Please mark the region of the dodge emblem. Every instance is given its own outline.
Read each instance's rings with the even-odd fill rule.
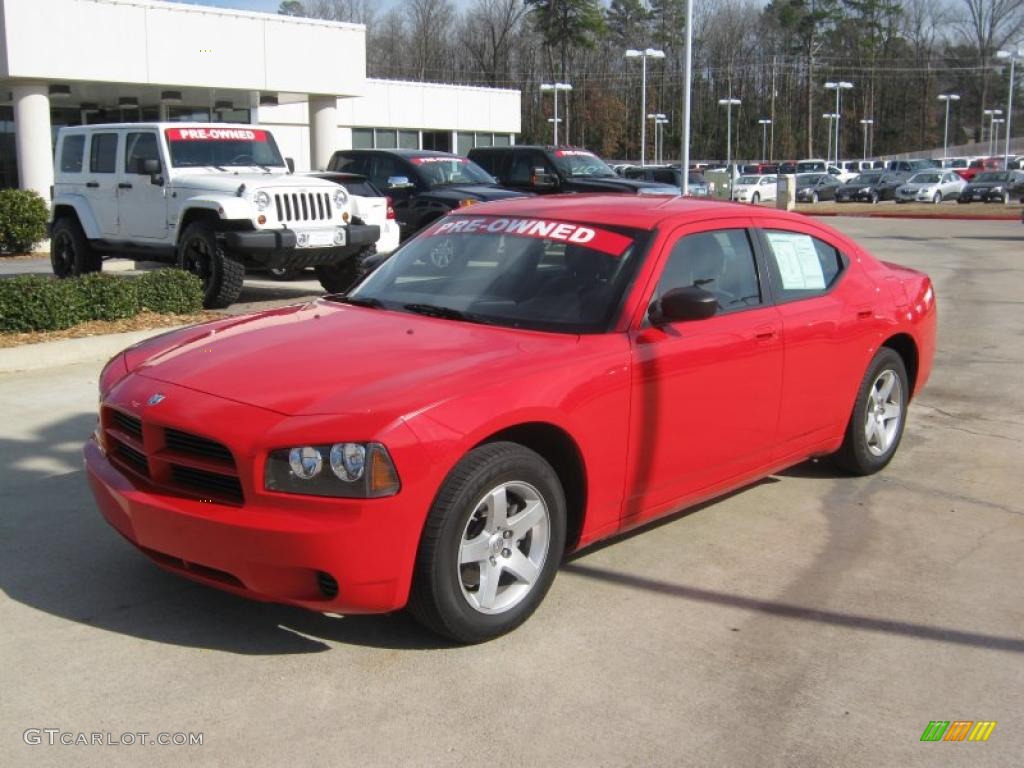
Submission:
[[[157,405],[165,399],[165,395],[160,393],[156,393],[148,397],[147,404],[151,406]]]

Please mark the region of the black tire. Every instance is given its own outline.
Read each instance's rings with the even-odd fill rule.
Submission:
[[[346,293],[356,286],[369,273],[363,263],[365,259],[377,253],[374,246],[369,246],[358,253],[334,264],[315,266],[316,276],[327,294],[342,294]]]
[[[819,195],[817,192],[813,192],[811,198],[811,204],[815,204],[819,203],[820,200]]]
[[[759,203],[760,199],[759,192],[754,192],[751,198],[751,203],[755,205]]]
[[[290,281],[299,277],[305,270],[301,268],[271,268],[267,270],[267,274],[272,280],[281,281]]]
[[[940,192],[936,192],[932,200],[933,204],[940,204],[942,201],[942,196]]]
[[[203,285],[203,305],[207,308],[224,308],[231,305],[241,293],[245,274],[244,265],[228,256],[217,239],[216,231],[209,223],[200,221],[190,224],[184,231],[179,241],[177,259],[177,266],[199,276]]]
[[[443,636],[464,643],[482,642],[509,632],[525,621],[542,601],[556,574],[564,548],[566,531],[566,508],[563,490],[557,474],[541,456],[519,444],[508,442],[496,442],[483,445],[469,452],[450,472],[430,509],[420,541],[408,609],[422,625]],[[537,493],[547,510],[548,543],[535,579],[519,600],[499,612],[485,613],[473,605],[470,597],[474,584],[466,585],[467,567],[472,571],[473,565],[460,566],[460,546],[471,525],[484,522],[480,516],[486,494],[505,483],[526,484]],[[502,549],[500,554],[490,556],[493,565],[510,550]],[[507,570],[499,579],[509,575],[513,587],[520,586]]]
[[[51,266],[54,274],[59,278],[78,276],[102,270],[102,258],[93,249],[76,218],[69,216],[63,216],[54,222],[51,233]]]
[[[872,360],[858,390],[854,407],[846,431],[844,442],[834,457],[837,464],[852,474],[867,475],[877,472],[886,466],[895,454],[901,440],[905,424],[909,399],[909,383],[904,362],[898,353],[887,347],[882,347]],[[867,423],[874,403],[872,398],[876,385],[888,373],[894,375],[899,384],[898,398],[900,412],[891,437],[891,442],[881,451],[882,446],[871,447],[866,432]]]
[[[880,199],[879,193],[876,191],[870,192],[870,204],[877,204]]]

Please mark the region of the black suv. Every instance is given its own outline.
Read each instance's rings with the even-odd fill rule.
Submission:
[[[391,199],[400,230],[400,238],[404,240],[425,226],[453,209],[479,202],[522,196],[522,193],[501,188],[489,174],[470,160],[450,153],[422,150],[375,149],[371,150],[342,150],[334,153],[327,171],[360,174]]]
[[[481,166],[507,188],[543,194],[563,192],[598,192],[678,194],[678,188],[664,184],[620,177],[600,158],[585,149],[547,146],[517,146],[513,147],[480,147],[470,150],[469,158]]]

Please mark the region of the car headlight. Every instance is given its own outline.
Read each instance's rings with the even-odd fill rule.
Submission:
[[[270,195],[266,192],[261,190],[256,192],[253,198],[254,204],[258,211],[263,212],[270,206],[271,200]]]
[[[385,447],[379,443],[340,442],[332,444],[309,445],[273,450],[266,460],[264,484],[266,490],[287,493],[346,498],[374,498],[394,495],[400,490],[400,484],[396,469]]]
[[[334,193],[333,199],[336,207],[340,209],[347,205],[349,198],[347,191],[342,187],[339,186]]]

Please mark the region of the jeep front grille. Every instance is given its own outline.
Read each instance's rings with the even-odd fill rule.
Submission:
[[[328,221],[333,218],[331,203],[331,195],[327,192],[291,192],[287,193],[276,193],[274,197],[278,221],[285,222]]]

